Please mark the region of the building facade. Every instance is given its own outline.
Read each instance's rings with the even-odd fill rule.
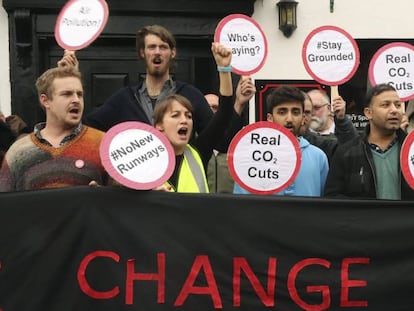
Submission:
[[[100,37],[88,47],[78,52],[85,85],[86,112],[102,104],[105,99],[117,89],[124,85],[137,82],[144,72],[144,66],[137,60],[135,46],[135,33],[141,26],[149,24],[161,24],[170,29],[177,38],[178,50],[178,65],[174,74],[177,78],[194,84],[204,92],[214,91],[217,86],[216,74],[209,47],[218,21],[228,14],[239,13],[252,16],[262,28],[268,40],[268,55],[264,67],[253,76],[259,89],[268,83],[287,81],[294,84],[306,82],[314,82],[306,71],[301,58],[301,53],[304,40],[313,29],[323,25],[332,25],[344,28],[357,42],[362,56],[358,70],[352,79],[338,88],[350,105],[350,113],[360,112],[361,100],[367,86],[367,75],[369,62],[374,53],[382,46],[392,41],[414,42],[414,20],[411,16],[414,2],[407,0],[396,0],[392,4],[375,0],[298,0],[297,11],[297,28],[288,39],[278,28],[278,17],[277,0],[186,0],[178,1],[156,0],[149,1],[131,0],[107,0],[110,13],[108,23]],[[43,113],[38,104],[34,84],[36,77],[49,67],[55,66],[63,51],[56,43],[53,32],[57,16],[66,0],[1,0],[3,5],[0,11],[0,61],[3,69],[0,82],[0,109],[6,113],[20,114],[30,125],[44,119]],[[259,95],[252,102],[250,112],[251,121],[258,119],[257,110]]]

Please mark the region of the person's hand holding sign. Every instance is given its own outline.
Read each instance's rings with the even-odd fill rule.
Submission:
[[[408,130],[409,123],[409,119],[408,119],[407,115],[403,115],[400,126],[401,130],[404,130],[402,131],[407,132]]]
[[[255,93],[256,92],[256,88],[250,76],[241,76],[241,77],[237,86],[236,91],[236,96],[234,108],[236,112],[240,115],[244,109],[245,105],[248,103]]]
[[[156,187],[152,190],[161,191],[168,192],[172,192],[174,191],[172,186],[170,185],[163,184],[161,185]]]
[[[79,69],[79,62],[76,56],[76,55],[75,51],[69,50],[64,50],[64,54],[61,60],[59,60],[57,64],[59,66],[57,67],[73,66],[77,69]]]
[[[345,117],[346,107],[346,103],[341,96],[335,96],[337,97],[333,97],[332,100],[331,104],[332,106],[332,110],[337,119],[343,120]]]

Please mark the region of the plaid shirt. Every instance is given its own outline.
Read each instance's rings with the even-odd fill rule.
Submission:
[[[369,143],[370,148],[378,153],[382,153],[382,154],[387,152],[387,151],[393,147],[393,145],[397,143],[398,141],[397,136],[387,147],[387,148],[383,150],[377,145],[373,143]]]
[[[70,134],[64,137],[60,143],[59,146],[63,146],[64,145],[76,137],[81,132],[83,128],[83,124],[79,122],[79,125],[72,130]],[[41,130],[45,128],[46,124],[47,123],[43,122],[35,125],[34,129],[34,133],[37,139],[43,144],[50,146],[53,146],[46,139],[42,137],[41,132]]]

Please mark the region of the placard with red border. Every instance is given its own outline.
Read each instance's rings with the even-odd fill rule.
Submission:
[[[99,36],[105,27],[108,19],[109,11],[107,3],[103,0],[69,0],[59,13],[55,26],[55,38],[57,42],[63,49],[72,50],[79,50],[88,46]]]
[[[414,143],[413,145],[414,139],[414,131],[411,131],[405,139],[403,143],[400,155],[400,163],[402,172],[405,179],[411,188],[414,190]]]
[[[305,39],[302,50],[302,59],[306,70],[312,78],[320,83],[332,86],[340,85],[348,81],[356,72],[360,62],[360,54],[358,46],[355,40],[344,30],[338,27],[329,25],[325,25],[314,29]]]
[[[217,26],[215,32],[214,41],[219,42],[232,50],[232,60],[231,64],[234,72],[240,75],[249,75],[257,72],[264,66],[268,51],[268,46],[266,36],[258,23],[253,19],[248,16],[241,14],[231,14],[222,19]]]
[[[121,123],[111,128],[105,135],[101,143],[100,150],[101,161],[107,171],[112,178],[121,184],[130,188],[144,190],[153,189],[161,185],[167,181],[173,173],[175,165],[175,156],[174,151],[170,143],[164,135],[154,127],[144,123],[131,121]]]
[[[410,44],[402,42],[393,42],[382,47],[375,53],[370,62],[368,73],[369,79],[372,85],[376,85],[382,83],[386,83],[392,85],[397,91],[402,101],[407,101],[414,98],[414,46]]]
[[[299,144],[297,138],[286,128],[278,124],[266,121],[260,121],[245,127],[233,138],[228,151],[228,163],[230,172],[236,182],[244,189],[252,193],[266,195],[282,191],[292,183],[298,174],[301,162],[301,153]]]

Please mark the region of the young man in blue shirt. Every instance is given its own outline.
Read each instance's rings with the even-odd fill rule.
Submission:
[[[327,157],[322,150],[312,145],[304,138],[300,135],[301,131],[301,127],[307,119],[304,119],[304,102],[305,98],[302,92],[297,88],[289,86],[280,86],[272,91],[267,98],[267,120],[283,126],[289,130],[297,137],[300,146],[302,159],[300,168],[298,174],[292,184],[282,191],[274,195],[297,196],[322,196],[325,183],[329,168]],[[249,192],[240,187],[240,185],[235,184],[233,193],[238,194],[248,194]]]

